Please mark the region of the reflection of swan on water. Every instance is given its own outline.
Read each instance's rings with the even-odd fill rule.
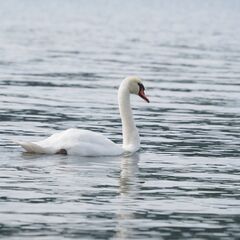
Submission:
[[[140,181],[138,177],[139,169],[138,165],[139,159],[139,154],[135,153],[134,155],[130,156],[123,157],[121,163],[121,170],[119,184],[119,190],[120,194],[119,199],[119,209],[117,213],[117,217],[116,236],[117,239],[130,239],[131,233],[131,228],[129,225],[129,221],[134,218],[134,209],[136,205],[136,199],[138,196],[140,185]]]
[[[123,146],[116,144],[104,136],[98,133],[87,130],[75,129],[72,128],[59,133],[54,134],[46,139],[38,142],[15,142],[20,145],[28,152],[35,153],[58,154],[64,154],[84,156],[109,156],[120,155],[125,152],[136,152],[140,147],[140,140],[137,128],[136,127],[132,113],[130,102],[130,94],[137,94],[146,101],[149,102],[149,101],[144,92],[145,89],[140,78],[136,77],[128,77],[122,81],[118,91],[118,99],[120,114],[122,122]]]
[[[126,197],[135,193],[137,194],[138,187],[137,189],[138,184],[138,180],[137,175],[139,171],[138,163],[139,161],[139,153],[135,153],[134,155],[130,156],[126,156],[122,158],[121,164],[120,183],[120,194],[124,197]]]

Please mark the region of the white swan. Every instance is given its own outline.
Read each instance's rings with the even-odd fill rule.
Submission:
[[[145,89],[139,77],[132,76],[124,79],[120,85],[118,92],[118,100],[120,113],[122,124],[123,144],[121,145],[116,144],[104,136],[98,133],[87,130],[83,130],[72,128],[53,135],[41,141],[35,142],[15,142],[24,148],[27,152],[34,153],[59,154],[64,154],[84,156],[109,156],[120,155],[125,152],[136,152],[140,147],[140,138],[134,120],[130,104],[130,94],[137,94],[146,101],[149,102],[149,101],[144,92]]]

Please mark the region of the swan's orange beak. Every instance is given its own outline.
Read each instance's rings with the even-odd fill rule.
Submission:
[[[138,95],[145,100],[145,101],[149,103],[150,102],[148,98],[146,96],[144,90],[144,88],[140,88]]]

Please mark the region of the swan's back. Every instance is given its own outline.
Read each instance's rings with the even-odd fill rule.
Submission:
[[[18,142],[27,152],[42,153],[52,154],[59,153],[63,153],[71,155],[90,156],[96,156],[119,155],[123,153],[122,147],[116,144],[104,136],[98,133],[87,130],[83,130],[72,128],[62,132],[54,134],[44,140],[37,142]]]

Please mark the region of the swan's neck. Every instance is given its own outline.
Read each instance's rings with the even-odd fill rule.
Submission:
[[[134,152],[138,150],[140,146],[140,140],[137,128],[136,127],[132,113],[130,102],[130,94],[128,88],[126,84],[122,83],[119,88],[118,93],[118,100],[120,113],[122,124],[123,144],[123,149],[126,151]]]

